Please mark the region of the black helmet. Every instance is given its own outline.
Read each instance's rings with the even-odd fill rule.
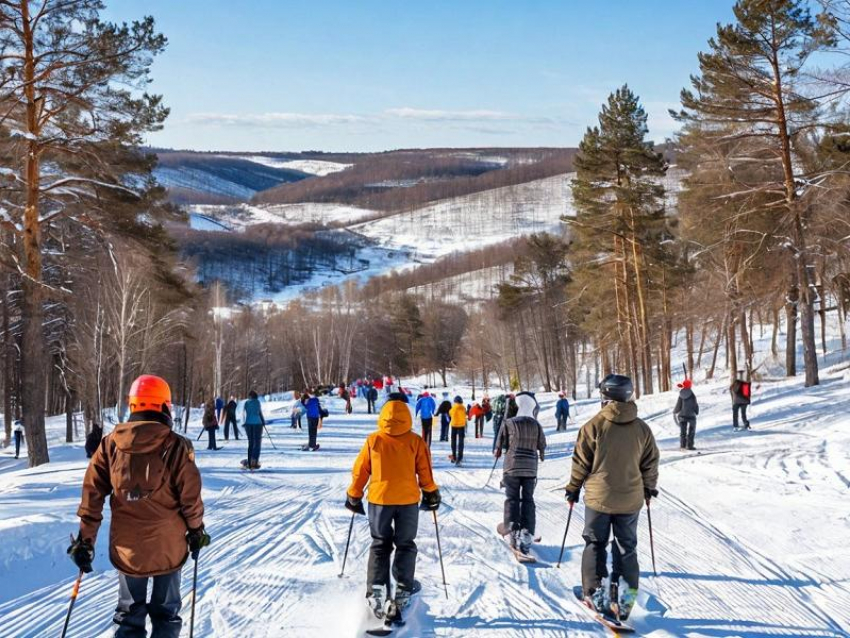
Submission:
[[[603,398],[614,401],[621,402],[626,402],[631,398],[634,392],[634,387],[632,381],[628,376],[617,374],[609,374],[603,379],[599,385],[600,392]]]

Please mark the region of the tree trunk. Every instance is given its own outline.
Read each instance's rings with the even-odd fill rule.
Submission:
[[[730,373],[734,378],[738,369],[737,344],[735,327],[736,329],[735,312],[730,310],[727,328],[727,366],[730,371]]]
[[[779,306],[774,306],[772,310],[773,314],[773,322],[771,340],[771,352],[773,357],[778,357],[778,337],[780,322]]]
[[[686,324],[686,338],[687,360],[687,373],[689,377],[693,377],[693,371],[695,366],[694,351],[694,339],[693,322],[689,320]]]
[[[12,400],[14,389],[13,370],[15,355],[10,324],[10,286],[3,289],[2,300],[3,362],[3,379],[4,401],[3,405],[4,421],[4,447],[11,444],[13,415]],[[11,276],[7,280],[11,284]]]
[[[74,411],[73,396],[71,392],[67,391],[65,395],[65,405],[66,427],[66,443],[72,443],[74,440]]]
[[[706,339],[708,332],[709,322],[704,322],[701,329],[701,333],[696,364],[697,368],[701,367],[701,363],[704,352],[704,348]],[[691,374],[693,374],[693,370],[691,370]]]
[[[711,363],[705,379],[712,379],[714,376],[719,349],[725,330],[725,320],[719,324],[714,343]]]
[[[796,352],[797,340],[796,342],[799,289],[796,283],[796,275],[793,280],[786,293],[786,301],[785,305],[786,317],[786,347],[785,358],[786,376],[792,377],[796,375]]]

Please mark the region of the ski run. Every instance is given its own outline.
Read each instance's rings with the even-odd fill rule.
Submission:
[[[642,585],[637,605],[629,621],[643,637],[825,637],[850,635],[850,507],[850,373],[846,366],[825,369],[820,387],[805,389],[797,379],[755,384],[751,431],[733,432],[727,382],[695,383],[702,409],[697,432],[698,454],[679,450],[678,429],[671,416],[675,392],[639,399],[639,414],[652,427],[661,450],[660,496],[652,501],[658,576],[652,575],[645,509],[638,524]],[[290,401],[284,396],[263,405],[276,451],[264,441],[261,471],[240,470],[246,440],[222,442],[223,449],[213,452],[196,445],[206,508],[205,522],[213,541],[200,555],[195,636],[360,636],[368,627],[364,598],[365,566],[370,538],[365,517],[356,517],[344,577],[339,576],[351,514],[343,507],[354,458],[376,422],[361,399],[354,400],[354,413],[348,416],[340,399],[324,400],[331,413],[319,434],[320,452],[301,452],[307,432],[290,429]],[[611,634],[575,603],[573,588],[579,583],[584,504],[576,505],[561,569],[555,569],[568,510],[563,494],[578,426],[598,410],[597,399],[577,401],[567,432],[555,432],[554,394],[537,394],[549,446],[536,491],[539,542],[533,546],[536,563],[519,564],[495,530],[502,517],[504,494],[499,488],[500,467],[485,488],[492,466],[492,428],[488,423],[483,440],[468,436],[463,466],[457,469],[447,459],[448,445],[435,436],[432,447],[435,478],[444,499],[438,513],[449,596],[444,594],[431,515],[419,514],[417,578],[424,588],[395,636],[599,636]],[[77,531],[76,511],[86,460],[82,446],[60,444],[64,423],[51,421],[54,442],[51,465],[28,469],[5,450],[0,461],[0,525],[3,541],[0,568],[0,637],[59,636],[76,571],[65,553],[68,535]],[[89,637],[112,635],[111,615],[116,601],[117,573],[107,560],[108,507],[92,572],[84,577],[68,636]],[[190,610],[191,560],[183,569],[184,620]],[[199,419],[191,422],[188,435],[194,439],[200,429]]]

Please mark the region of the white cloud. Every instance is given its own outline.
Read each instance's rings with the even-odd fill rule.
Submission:
[[[359,115],[339,114],[314,114],[279,112],[269,112],[271,113],[251,114],[199,113],[191,114],[186,118],[188,122],[193,123],[212,125],[272,128],[292,128],[319,127],[345,125],[365,122],[368,118]]]
[[[521,116],[505,112],[492,110],[454,110],[424,109],[408,107],[385,109],[384,114],[390,117],[426,121],[470,121],[474,122],[487,121],[518,121],[527,119]]]

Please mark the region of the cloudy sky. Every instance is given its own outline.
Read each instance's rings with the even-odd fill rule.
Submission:
[[[652,138],[661,141],[675,129],[666,109],[676,106],[680,89],[696,69],[696,55],[714,32],[717,21],[730,21],[732,0],[317,0],[297,2],[286,0],[109,0],[108,18],[127,21],[151,13],[169,40],[168,50],[154,62],[152,90],[163,94],[172,114],[164,130],[148,139],[153,145],[202,150],[272,151],[292,150],[365,151],[434,146],[575,146],[610,91],[626,82],[639,94],[648,113]]]

